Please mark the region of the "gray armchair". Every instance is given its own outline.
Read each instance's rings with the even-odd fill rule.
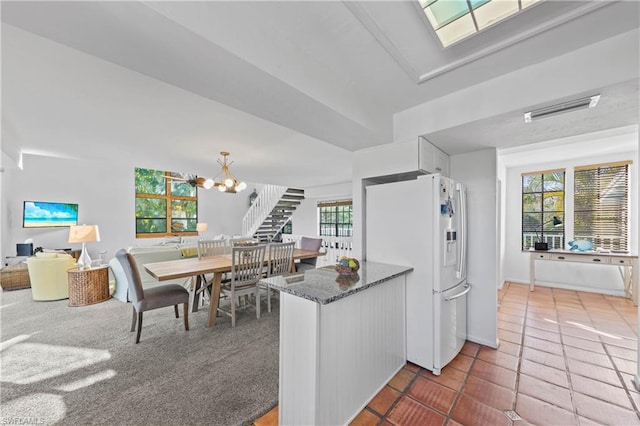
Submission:
[[[131,298],[133,307],[133,315],[132,319],[131,332],[135,331],[137,321],[137,328],[136,345],[140,340],[143,316],[143,312],[150,310],[173,305],[176,318],[179,318],[178,308],[177,304],[183,304],[184,312],[184,322],[185,330],[189,330],[188,317],[189,294],[188,290],[177,284],[162,285],[147,289],[143,289],[135,258],[124,250],[122,249],[116,253],[116,257],[121,264],[128,282],[129,294]]]
[[[300,249],[306,250],[319,251],[322,245],[322,238],[317,238],[301,237]],[[299,263],[296,264],[296,271],[303,271],[316,268],[317,261],[317,257],[313,258],[307,259],[301,259]]]

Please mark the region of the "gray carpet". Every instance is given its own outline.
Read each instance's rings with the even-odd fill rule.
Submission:
[[[207,309],[190,314],[190,331],[184,331],[181,307],[179,320],[174,317],[173,308],[165,308],[145,313],[140,345],[134,344],[135,334],[130,332],[131,306],[114,299],[95,305],[70,308],[67,300],[48,302],[33,302],[30,289],[1,293],[0,298],[0,327],[2,344],[0,355],[0,418],[4,424],[12,420],[14,424],[107,425],[158,425],[162,424],[199,425],[236,425],[249,424],[278,403],[278,351],[279,315],[276,300],[273,312],[267,313],[265,302],[261,320],[256,320],[254,310],[241,311],[233,330],[228,316],[220,316],[214,328],[205,328]]]

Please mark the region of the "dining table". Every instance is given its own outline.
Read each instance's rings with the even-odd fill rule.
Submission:
[[[221,255],[199,258],[197,257],[159,262],[148,263],[144,265],[145,270],[159,282],[181,278],[192,278],[191,288],[190,292],[191,296],[190,302],[193,310],[197,310],[197,302],[194,298],[197,290],[203,285],[202,278],[205,274],[213,274],[212,285],[212,294],[210,300],[207,323],[207,327],[212,327],[215,323],[221,289],[222,278],[224,274],[232,271],[232,254],[225,254]],[[294,261],[303,259],[316,258],[325,255],[325,252],[299,249],[295,248],[293,255]],[[295,272],[295,262],[292,265],[292,272]],[[265,267],[267,264],[267,259],[265,259]]]

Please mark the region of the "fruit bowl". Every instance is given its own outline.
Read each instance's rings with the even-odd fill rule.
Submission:
[[[339,259],[339,263],[335,267],[336,271],[341,275],[346,276],[356,274],[359,269],[360,265],[357,259],[353,258],[349,258],[345,256]]]

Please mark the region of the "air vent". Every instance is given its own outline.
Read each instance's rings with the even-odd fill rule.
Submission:
[[[573,111],[596,107],[600,98],[600,94],[573,100],[554,105],[541,108],[524,113],[524,121],[528,123],[534,120]]]

